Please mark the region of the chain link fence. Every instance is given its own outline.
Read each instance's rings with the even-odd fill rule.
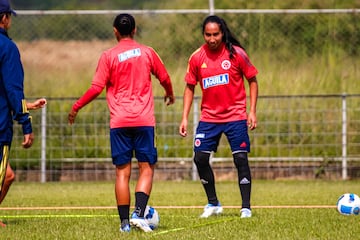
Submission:
[[[113,39],[112,22],[117,11],[18,11],[18,16],[13,19],[13,28],[9,34],[24,50],[24,65],[31,96],[47,95],[48,103],[46,110],[32,113],[35,133],[38,140],[31,149],[24,150],[19,147],[23,136],[16,125],[11,155],[11,164],[16,171],[18,180],[50,181],[67,180],[88,180],[113,179],[114,171],[110,158],[108,113],[105,100],[101,97],[81,110],[75,126],[69,127],[67,121],[67,114],[72,104],[80,94],[74,90],[79,81],[67,82],[50,82],[54,75],[66,75],[68,71],[79,71],[92,76],[77,63],[91,59],[91,65],[98,60],[99,51],[90,56],[77,51],[76,47],[70,48],[55,57],[51,52],[61,44],[65,45],[75,41],[89,45],[88,53],[97,46],[92,42],[103,43],[98,49],[106,48]],[[360,96],[355,94],[349,95],[272,96],[260,96],[258,110],[259,128],[251,133],[252,149],[250,157],[254,178],[269,178],[303,176],[312,178],[316,177],[337,178],[359,178],[360,138]],[[360,33],[360,16],[358,10],[306,11],[277,10],[261,11],[214,10],[216,14],[221,14],[240,41],[252,55],[271,56],[268,61],[275,59],[280,63],[285,63],[296,56],[296,62],[306,62],[311,57],[330,53],[351,59],[359,59]],[[201,34],[201,23],[209,13],[205,11],[179,10],[139,10],[130,12],[135,16],[138,28],[137,40],[155,48],[166,64],[171,75],[184,74],[188,57],[203,41]],[[158,179],[194,179],[195,173],[191,162],[192,154],[192,137],[182,138],[178,135],[178,125],[181,119],[182,104],[180,95],[175,106],[165,107],[160,98],[156,98],[157,141],[160,160],[158,166]],[[230,151],[224,136],[213,159],[216,175],[236,179]],[[41,56],[25,55],[33,47],[37,47],[39,42],[46,45]],[[36,90],[36,81],[43,77],[41,84],[46,86],[46,91]],[[44,71],[38,74],[31,70],[32,65]],[[196,118],[199,106],[195,104],[192,118]],[[73,53],[79,58],[67,57]],[[195,128],[196,122],[188,128]],[[79,89],[82,94],[87,89]],[[62,67],[66,64],[66,72]],[[344,97],[346,105],[344,109]]]
[[[250,159],[255,178],[301,177],[314,178],[318,177],[333,178],[359,178],[360,163],[360,95],[324,95],[322,96],[301,96],[263,97],[259,98],[258,128],[250,134],[252,144],[251,148]],[[22,139],[21,128],[17,126],[11,156],[12,166],[18,171],[18,180],[39,180],[44,173],[43,180],[86,180],[109,179],[114,178],[110,155],[108,115],[106,100],[101,98],[94,101],[79,112],[76,123],[71,127],[67,122],[67,114],[74,99],[48,99],[48,105],[42,112],[33,112],[34,129],[37,140],[32,149],[22,150],[20,144]],[[196,126],[199,112],[199,97],[194,103],[194,111],[189,120],[189,137],[183,138],[178,135],[178,128],[182,113],[174,106],[166,107],[163,103],[161,98],[156,98],[157,138],[157,145],[159,156],[158,172],[157,177],[161,179],[193,179],[197,177],[192,164],[192,153],[193,140],[192,135]],[[218,151],[213,156],[213,163],[217,173],[224,177],[236,177],[231,154],[226,138],[222,137]]]
[[[220,14],[227,22],[229,27],[245,46],[252,52],[262,50],[272,50],[282,48],[291,56],[292,54],[289,48],[296,47],[297,51],[301,50],[307,55],[322,53],[329,48],[338,47],[350,55],[359,54],[360,34],[359,27],[359,9],[339,10],[325,10],[252,10],[245,11],[227,10],[215,10],[215,14]],[[31,41],[43,39],[66,41],[73,40],[104,40],[113,39],[112,22],[118,11],[18,11],[19,15],[13,20],[16,28],[11,36],[18,41]],[[160,55],[166,55],[167,51],[174,55],[183,55],[187,56],[194,51],[194,46],[198,46],[203,43],[200,30],[202,22],[208,14],[206,11],[176,10],[163,11],[159,10],[145,10],[141,11],[127,10],[136,17],[138,30],[137,35],[140,41],[150,45],[157,49],[165,51]]]

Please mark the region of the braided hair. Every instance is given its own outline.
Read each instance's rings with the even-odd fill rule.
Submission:
[[[222,42],[224,42],[227,49],[229,50],[230,54],[230,58],[231,60],[234,56],[235,52],[234,45],[239,47],[245,50],[238,40],[237,40],[229,29],[224,19],[221,18],[215,15],[209,15],[204,21],[202,27],[202,31],[204,35],[204,33],[206,24],[211,23],[217,23],[219,26],[222,33],[223,33]]]
[[[135,20],[133,16],[125,13],[125,14],[118,14],[114,20],[113,25],[122,36],[130,36],[135,28]]]

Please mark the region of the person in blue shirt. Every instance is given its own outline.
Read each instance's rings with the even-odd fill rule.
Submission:
[[[24,90],[23,86],[24,78],[24,73],[19,51],[16,45],[9,37],[7,31],[11,25],[11,16],[17,14],[10,7],[8,0],[0,0],[0,205],[8,192],[9,188],[15,177],[15,175],[9,164],[9,152],[11,145],[13,134],[13,120],[17,121],[22,127],[24,138],[22,144],[23,148],[28,148],[32,146],[34,139],[34,135],[32,131],[31,118],[28,110],[42,108],[46,103],[46,99],[39,99],[32,103],[27,103],[24,96]],[[0,226],[5,227],[6,225],[0,221]]]

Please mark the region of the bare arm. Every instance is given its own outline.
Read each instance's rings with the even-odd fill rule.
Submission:
[[[180,125],[179,130],[180,135],[184,137],[187,136],[187,129],[188,121],[188,117],[191,107],[193,100],[194,95],[194,91],[195,85],[193,85],[187,84],[184,91],[183,100],[183,109],[182,120]]]
[[[256,77],[254,77],[248,80],[249,84],[250,98],[250,109],[249,111],[247,123],[250,130],[254,130],[257,126],[256,110],[258,94],[258,85]]]
[[[103,88],[103,87],[96,85],[92,84],[89,89],[85,92],[83,96],[74,103],[68,115],[68,121],[71,126],[75,121],[78,111],[83,107],[89,103],[94,99],[102,92]]]
[[[30,110],[35,110],[41,108],[43,108],[46,104],[47,102],[45,98],[40,98],[33,102],[27,102],[26,105],[27,109]]]

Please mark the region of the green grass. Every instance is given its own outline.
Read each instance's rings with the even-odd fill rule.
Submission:
[[[239,213],[240,197],[236,182],[217,182],[218,197],[225,207],[224,215],[207,219],[198,219],[202,209],[194,206],[203,206],[206,200],[200,183],[187,181],[181,182],[155,182],[153,190],[149,204],[156,206],[161,218],[160,227],[152,233],[145,233],[134,230],[129,234],[123,234],[118,232],[119,221],[115,204],[114,189],[113,182],[95,182],[47,183],[43,184],[19,182],[14,183],[0,209],[0,219],[8,224],[6,228],[0,229],[1,239],[155,239],[350,239],[359,236],[356,231],[360,216],[342,216],[334,209],[338,197],[345,192],[351,192],[360,193],[360,181],[269,181],[255,180],[253,184],[252,202],[253,206],[253,217],[249,219],[239,219]],[[87,209],[51,209],[23,210],[19,207],[90,207]],[[279,208],[275,206],[330,206],[323,208]],[[171,209],[166,206],[187,206],[189,207]],[[95,205],[104,207],[96,210]],[[130,188],[134,190],[134,181]],[[8,208],[17,208],[12,210]]]

